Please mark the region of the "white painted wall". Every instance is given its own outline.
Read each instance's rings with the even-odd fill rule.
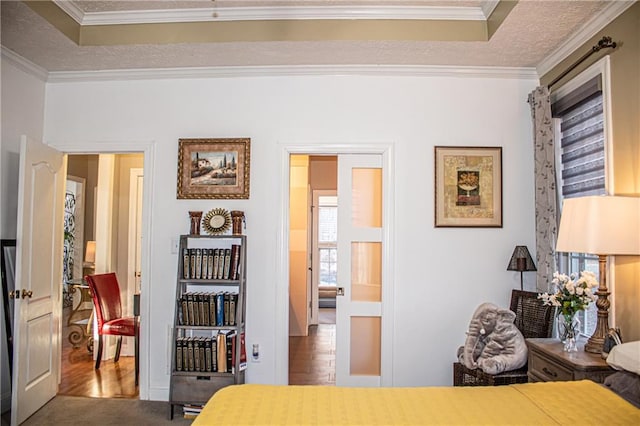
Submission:
[[[5,239],[12,239],[16,237],[17,213],[17,200],[20,138],[23,134],[34,140],[42,140],[44,109],[45,83],[42,79],[11,64],[7,61],[3,50],[1,65],[1,108],[0,171],[0,238]],[[6,346],[5,325],[3,308],[0,307],[1,338],[0,363],[1,401],[2,412],[9,409],[11,402],[8,354]]]
[[[33,140],[42,141],[44,109],[45,83],[41,77],[37,77],[23,69],[16,66],[6,58],[3,50],[1,63],[1,99],[0,182],[0,234],[2,238],[16,238],[17,212],[18,164],[20,145],[20,135],[26,135]]]
[[[173,317],[177,255],[171,253],[171,239],[189,231],[188,210],[208,210],[215,207],[243,210],[247,218],[248,256],[247,345],[261,344],[261,363],[250,363],[247,374],[248,382],[275,383],[274,338],[277,236],[281,221],[278,208],[281,144],[329,144],[392,143],[395,148],[395,299],[394,386],[451,385],[456,348],[464,343],[466,326],[475,307],[486,300],[507,306],[511,289],[519,287],[519,275],[505,270],[514,245],[525,244],[534,249],[534,201],[531,123],[526,96],[538,83],[534,80],[464,77],[302,76],[228,78],[64,83],[48,83],[45,113],[45,140],[51,144],[152,140],[156,142],[153,204],[151,208],[151,262],[153,277],[148,302],[151,310],[150,327],[149,394],[153,400],[168,397],[167,331]],[[433,145],[503,146],[504,227],[500,229],[435,229],[433,225],[434,197]],[[251,137],[251,198],[247,200],[176,200],[176,187],[178,139],[192,137]],[[533,273],[524,284],[533,289]]]

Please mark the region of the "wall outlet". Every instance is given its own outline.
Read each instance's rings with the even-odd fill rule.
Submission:
[[[173,254],[177,254],[179,249],[179,239],[177,238],[172,238],[171,241],[171,253]]]
[[[260,362],[260,355],[259,348],[259,344],[254,344],[252,345],[252,349],[251,358],[252,362]]]

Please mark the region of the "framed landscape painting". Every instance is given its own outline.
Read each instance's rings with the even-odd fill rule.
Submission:
[[[502,147],[455,147],[435,146],[435,227],[502,227]]]
[[[177,194],[177,199],[249,199],[250,157],[250,138],[229,138],[227,139],[179,139]]]

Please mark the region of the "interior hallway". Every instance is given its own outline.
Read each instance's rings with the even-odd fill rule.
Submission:
[[[94,369],[95,364],[92,353],[87,350],[86,339],[82,341],[74,348],[68,337],[70,333],[78,327],[69,327],[67,323],[71,308],[63,308],[62,345],[61,381],[57,395],[93,397],[98,398],[138,398],[138,389],[135,385],[134,375],[135,365],[134,356],[121,356],[118,363],[114,363],[112,359],[102,360],[99,371]]]
[[[308,336],[294,336],[289,338],[289,385],[335,385],[335,354],[336,336],[335,309],[329,308],[320,308],[319,325],[310,327]]]

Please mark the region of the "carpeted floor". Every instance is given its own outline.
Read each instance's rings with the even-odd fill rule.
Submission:
[[[144,401],[133,399],[122,399],[92,398],[65,396],[57,396],[22,424],[22,426],[61,425],[74,425],[83,424],[100,426],[107,425],[116,425],[120,426],[129,425],[141,426],[170,425],[190,425],[192,420],[183,419],[181,406],[174,406],[174,420],[169,420],[169,406],[168,402],[152,401]]]

